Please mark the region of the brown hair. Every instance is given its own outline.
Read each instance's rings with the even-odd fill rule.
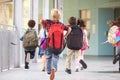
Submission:
[[[107,24],[111,27],[115,25],[119,27],[120,27],[120,15],[118,18],[117,17],[115,21],[108,21]]]
[[[31,28],[33,28],[35,25],[36,24],[34,20],[29,20],[28,22],[28,26]]]
[[[116,23],[115,21],[114,21],[108,21],[107,24],[111,27],[117,24]]]
[[[81,27],[85,27],[86,26],[84,20],[80,19],[77,20],[77,25],[79,25]]]
[[[68,21],[70,25],[76,25],[76,18],[72,16],[73,17],[70,17]]]

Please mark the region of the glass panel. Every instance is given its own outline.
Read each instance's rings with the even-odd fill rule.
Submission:
[[[87,11],[83,10],[81,12],[81,18],[84,19],[86,18],[86,12]]]
[[[81,15],[81,19],[83,19],[84,20],[86,25],[86,29],[89,30],[90,28],[90,17],[91,19],[90,14],[90,10],[84,9],[86,10],[82,10],[80,11],[81,13],[80,17]]]
[[[28,21],[30,18],[30,0],[24,0],[23,3],[23,19],[24,23],[23,21],[24,25],[23,23],[23,28],[26,29],[28,28],[28,24],[27,26]]]
[[[86,15],[89,20],[90,18],[90,10],[87,10],[87,14]]]
[[[90,28],[90,20],[86,21],[86,29],[89,30]]]
[[[0,0],[0,4],[2,2],[12,2],[12,0]]]
[[[1,3],[0,6],[0,23],[9,25],[13,25],[13,4],[11,3]],[[7,26],[2,26],[4,25],[0,26],[0,28],[5,29],[12,29],[14,27],[9,26],[11,27]]]

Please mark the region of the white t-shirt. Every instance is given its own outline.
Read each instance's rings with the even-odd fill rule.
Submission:
[[[45,29],[41,29],[40,32],[39,36],[40,34],[40,38],[45,38],[45,33],[47,37],[48,32],[47,34],[47,31]]]

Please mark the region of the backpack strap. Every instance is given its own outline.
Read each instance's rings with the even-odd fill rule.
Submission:
[[[63,34],[61,34],[60,46],[61,49],[62,47],[62,42]]]
[[[45,39],[40,43],[39,47],[43,44],[46,39],[46,30],[44,30]]]
[[[47,37],[46,32],[46,30],[44,30],[44,34],[45,38]]]
[[[53,46],[55,49],[54,38],[54,32],[52,35],[52,40]]]

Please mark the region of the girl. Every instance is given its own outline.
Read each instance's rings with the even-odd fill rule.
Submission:
[[[45,28],[45,26],[42,22],[41,24],[43,24],[39,27],[41,27],[40,30],[39,35],[38,33],[40,41],[39,54],[42,58],[42,71],[45,71],[46,65],[46,57],[48,52],[47,49],[47,45],[46,40],[47,36],[47,32]]]
[[[82,71],[84,67],[85,70],[87,67],[87,65],[84,61],[84,51],[88,49],[89,47],[87,36],[87,32],[85,28],[85,24],[83,20],[82,19],[78,19],[77,21],[77,25],[82,29],[83,33],[83,46],[80,50],[80,60],[77,60],[76,63],[77,64],[81,63],[80,64],[82,65],[81,69]],[[77,73],[78,71],[78,67],[80,66],[77,66],[76,71]],[[80,63],[78,63],[78,62],[79,62]]]

